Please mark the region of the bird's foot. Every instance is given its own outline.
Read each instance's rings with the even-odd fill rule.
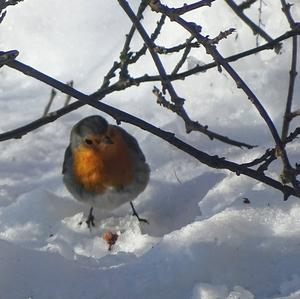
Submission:
[[[95,223],[94,222],[95,218],[93,214],[93,207],[91,207],[89,213],[88,217],[87,217],[86,221],[85,221],[89,229],[91,230],[92,227],[95,227]]]
[[[140,218],[137,212],[134,207],[132,202],[130,202],[131,207],[133,212],[133,216],[137,217],[138,221],[141,222],[149,224],[148,220],[143,218]]]
[[[85,222],[90,230],[91,232],[91,228],[94,227],[95,227],[95,221],[94,223],[95,218],[92,212],[93,212],[93,207],[91,207],[89,213],[89,214]],[[80,221],[79,224],[81,226],[83,222],[84,221]]]

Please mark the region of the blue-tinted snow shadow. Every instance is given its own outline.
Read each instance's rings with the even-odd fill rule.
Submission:
[[[148,220],[150,225],[142,225],[142,231],[150,235],[159,237],[181,228],[186,225],[193,222],[197,216],[200,216],[201,214],[198,204],[208,191],[226,175],[219,173],[205,173],[189,181],[182,183],[169,183],[158,181],[152,181],[152,189],[151,200],[140,203],[141,211]]]

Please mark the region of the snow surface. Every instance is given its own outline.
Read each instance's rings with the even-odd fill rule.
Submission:
[[[149,219],[150,225],[138,225],[127,204],[108,215],[97,215],[97,227],[90,232],[84,225],[78,226],[88,208],[75,201],[63,186],[60,168],[72,125],[84,116],[99,113],[92,108],[84,107],[17,140],[1,142],[0,150],[0,299],[68,299],[95,298],[250,299],[254,298],[293,299],[300,298],[300,202],[294,197],[283,203],[280,193],[249,178],[211,169],[155,137],[130,125],[121,125],[137,137],[152,169],[150,184],[134,203],[141,216]],[[74,79],[76,88],[87,93],[96,91],[113,62],[118,59],[130,22],[116,1],[107,0],[97,1],[27,0],[10,9],[0,28],[0,48],[4,50],[18,49],[20,54],[18,59],[64,82]],[[231,147],[196,133],[185,136],[183,124],[175,115],[158,107],[151,92],[153,84],[146,84],[108,96],[105,101],[170,131],[202,150],[240,162],[250,161],[274,143],[261,118],[250,103],[225,72],[220,74],[215,70],[210,70],[174,84],[180,96],[187,98],[186,107],[192,118],[209,125],[211,129],[237,139],[261,146],[250,151]],[[285,42],[281,55],[266,51],[232,64],[254,91],[267,108],[276,125],[280,129],[287,92],[291,49],[291,40]],[[51,88],[3,66],[0,70],[0,132],[12,129],[41,116],[50,94]],[[255,37],[230,10],[223,1],[215,1],[212,7],[188,14],[187,19],[201,23],[203,32],[212,36],[231,27],[237,28],[237,33],[220,43],[219,48],[223,55],[230,55],[255,46]],[[263,8],[264,29],[275,37],[285,32],[289,26],[281,11],[280,1],[265,0]],[[164,31],[157,43],[166,46],[171,46],[189,37],[181,28],[168,22],[169,32]],[[134,75],[155,74],[154,64],[147,54],[139,64],[130,68]],[[116,231],[120,236],[111,253],[102,237],[106,230]],[[192,51],[190,61],[208,62],[212,59],[201,48]],[[158,16],[149,10],[143,20],[148,30],[153,28]],[[299,140],[288,147],[293,162],[299,161]],[[298,1],[292,1],[295,5],[291,8],[296,21],[300,21],[300,6]],[[300,85],[297,76],[294,106],[299,109]],[[280,161],[270,169],[269,174],[277,178],[280,166]],[[175,60],[172,56],[162,59],[170,71]],[[61,106],[66,96],[58,94],[53,109]],[[138,49],[142,43],[140,38],[134,38],[134,49]],[[257,20],[257,5],[248,14]],[[178,6],[192,1],[175,1]],[[138,0],[129,2],[136,9]],[[249,198],[250,204],[243,203],[244,198]],[[295,120],[292,127],[299,125]]]

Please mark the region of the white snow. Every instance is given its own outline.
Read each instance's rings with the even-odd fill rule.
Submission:
[[[194,299],[300,299],[300,199],[292,198],[283,203],[282,194],[254,180],[224,171],[211,169],[154,136],[127,124],[121,124],[138,139],[152,169],[150,184],[135,202],[136,208],[151,224],[139,224],[131,214],[130,205],[124,205],[110,214],[96,214],[96,228],[90,232],[85,225],[78,225],[89,208],[74,200],[62,184],[61,169],[64,151],[69,141],[69,132],[75,122],[87,115],[99,113],[112,122],[111,118],[89,107],[84,107],[19,139],[0,142],[0,299],[81,299],[112,298],[133,299],[137,298]],[[94,92],[101,85],[103,77],[119,55],[131,23],[116,1],[43,0],[27,0],[14,7],[10,7],[0,29],[0,50],[20,50],[18,59],[64,82],[74,80],[76,88],[86,93]],[[225,72],[221,74],[213,69],[174,84],[179,95],[186,98],[186,108],[191,117],[219,133],[259,146],[252,150],[234,148],[196,133],[186,135],[183,122],[170,112],[158,106],[152,92],[153,84],[148,83],[109,95],[104,101],[175,133],[179,137],[202,150],[239,162],[251,161],[273,145],[271,136],[256,110]],[[284,43],[281,55],[275,55],[274,51],[266,51],[232,64],[266,106],[276,126],[280,131],[287,91],[291,49],[291,40]],[[51,88],[4,66],[0,71],[0,132],[7,131],[40,117],[49,98]],[[188,14],[187,19],[201,23],[204,33],[214,36],[232,26],[238,31],[221,42],[218,47],[225,57],[255,46],[255,39],[250,30],[230,10],[223,1],[215,1],[212,7]],[[280,8],[280,1],[265,0],[263,8],[264,29],[274,38],[290,28]],[[184,41],[189,35],[173,23],[167,22],[169,31],[164,30],[158,40],[160,46],[171,46]],[[135,66],[129,67],[134,75],[155,74],[157,70],[148,54]],[[113,231],[120,236],[110,252],[102,236],[105,231]],[[158,15],[148,10],[144,20],[147,30],[154,28]],[[211,62],[203,49],[192,49],[193,61]],[[293,162],[299,162],[299,141],[295,140],[288,148]],[[296,21],[300,21],[300,4],[293,0],[292,12]],[[275,162],[268,174],[277,179],[281,162]],[[300,84],[297,76],[294,107],[299,109]],[[62,106],[66,96],[57,94],[52,110]],[[175,60],[170,56],[163,59],[168,70],[172,70]],[[132,49],[137,50],[142,44],[141,38],[135,37]],[[257,20],[257,5],[248,14]],[[130,5],[136,9],[140,1],[130,0]],[[176,1],[177,6],[193,1]],[[295,120],[292,127],[299,126],[299,121]],[[244,198],[249,198],[250,204],[244,203]],[[174,1],[164,1],[171,6]],[[182,69],[189,69],[186,63]]]

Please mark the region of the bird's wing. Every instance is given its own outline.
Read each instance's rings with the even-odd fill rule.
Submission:
[[[121,127],[112,125],[114,127],[118,129],[121,133],[125,141],[130,149],[131,150],[136,153],[137,157],[142,161],[145,162],[145,157],[141,149],[140,148],[138,143],[134,137],[128,133],[123,129]]]
[[[65,151],[63,165],[62,170],[62,174],[65,174],[66,170],[66,165],[68,160],[72,158],[72,153],[70,145],[66,148],[66,150]]]

